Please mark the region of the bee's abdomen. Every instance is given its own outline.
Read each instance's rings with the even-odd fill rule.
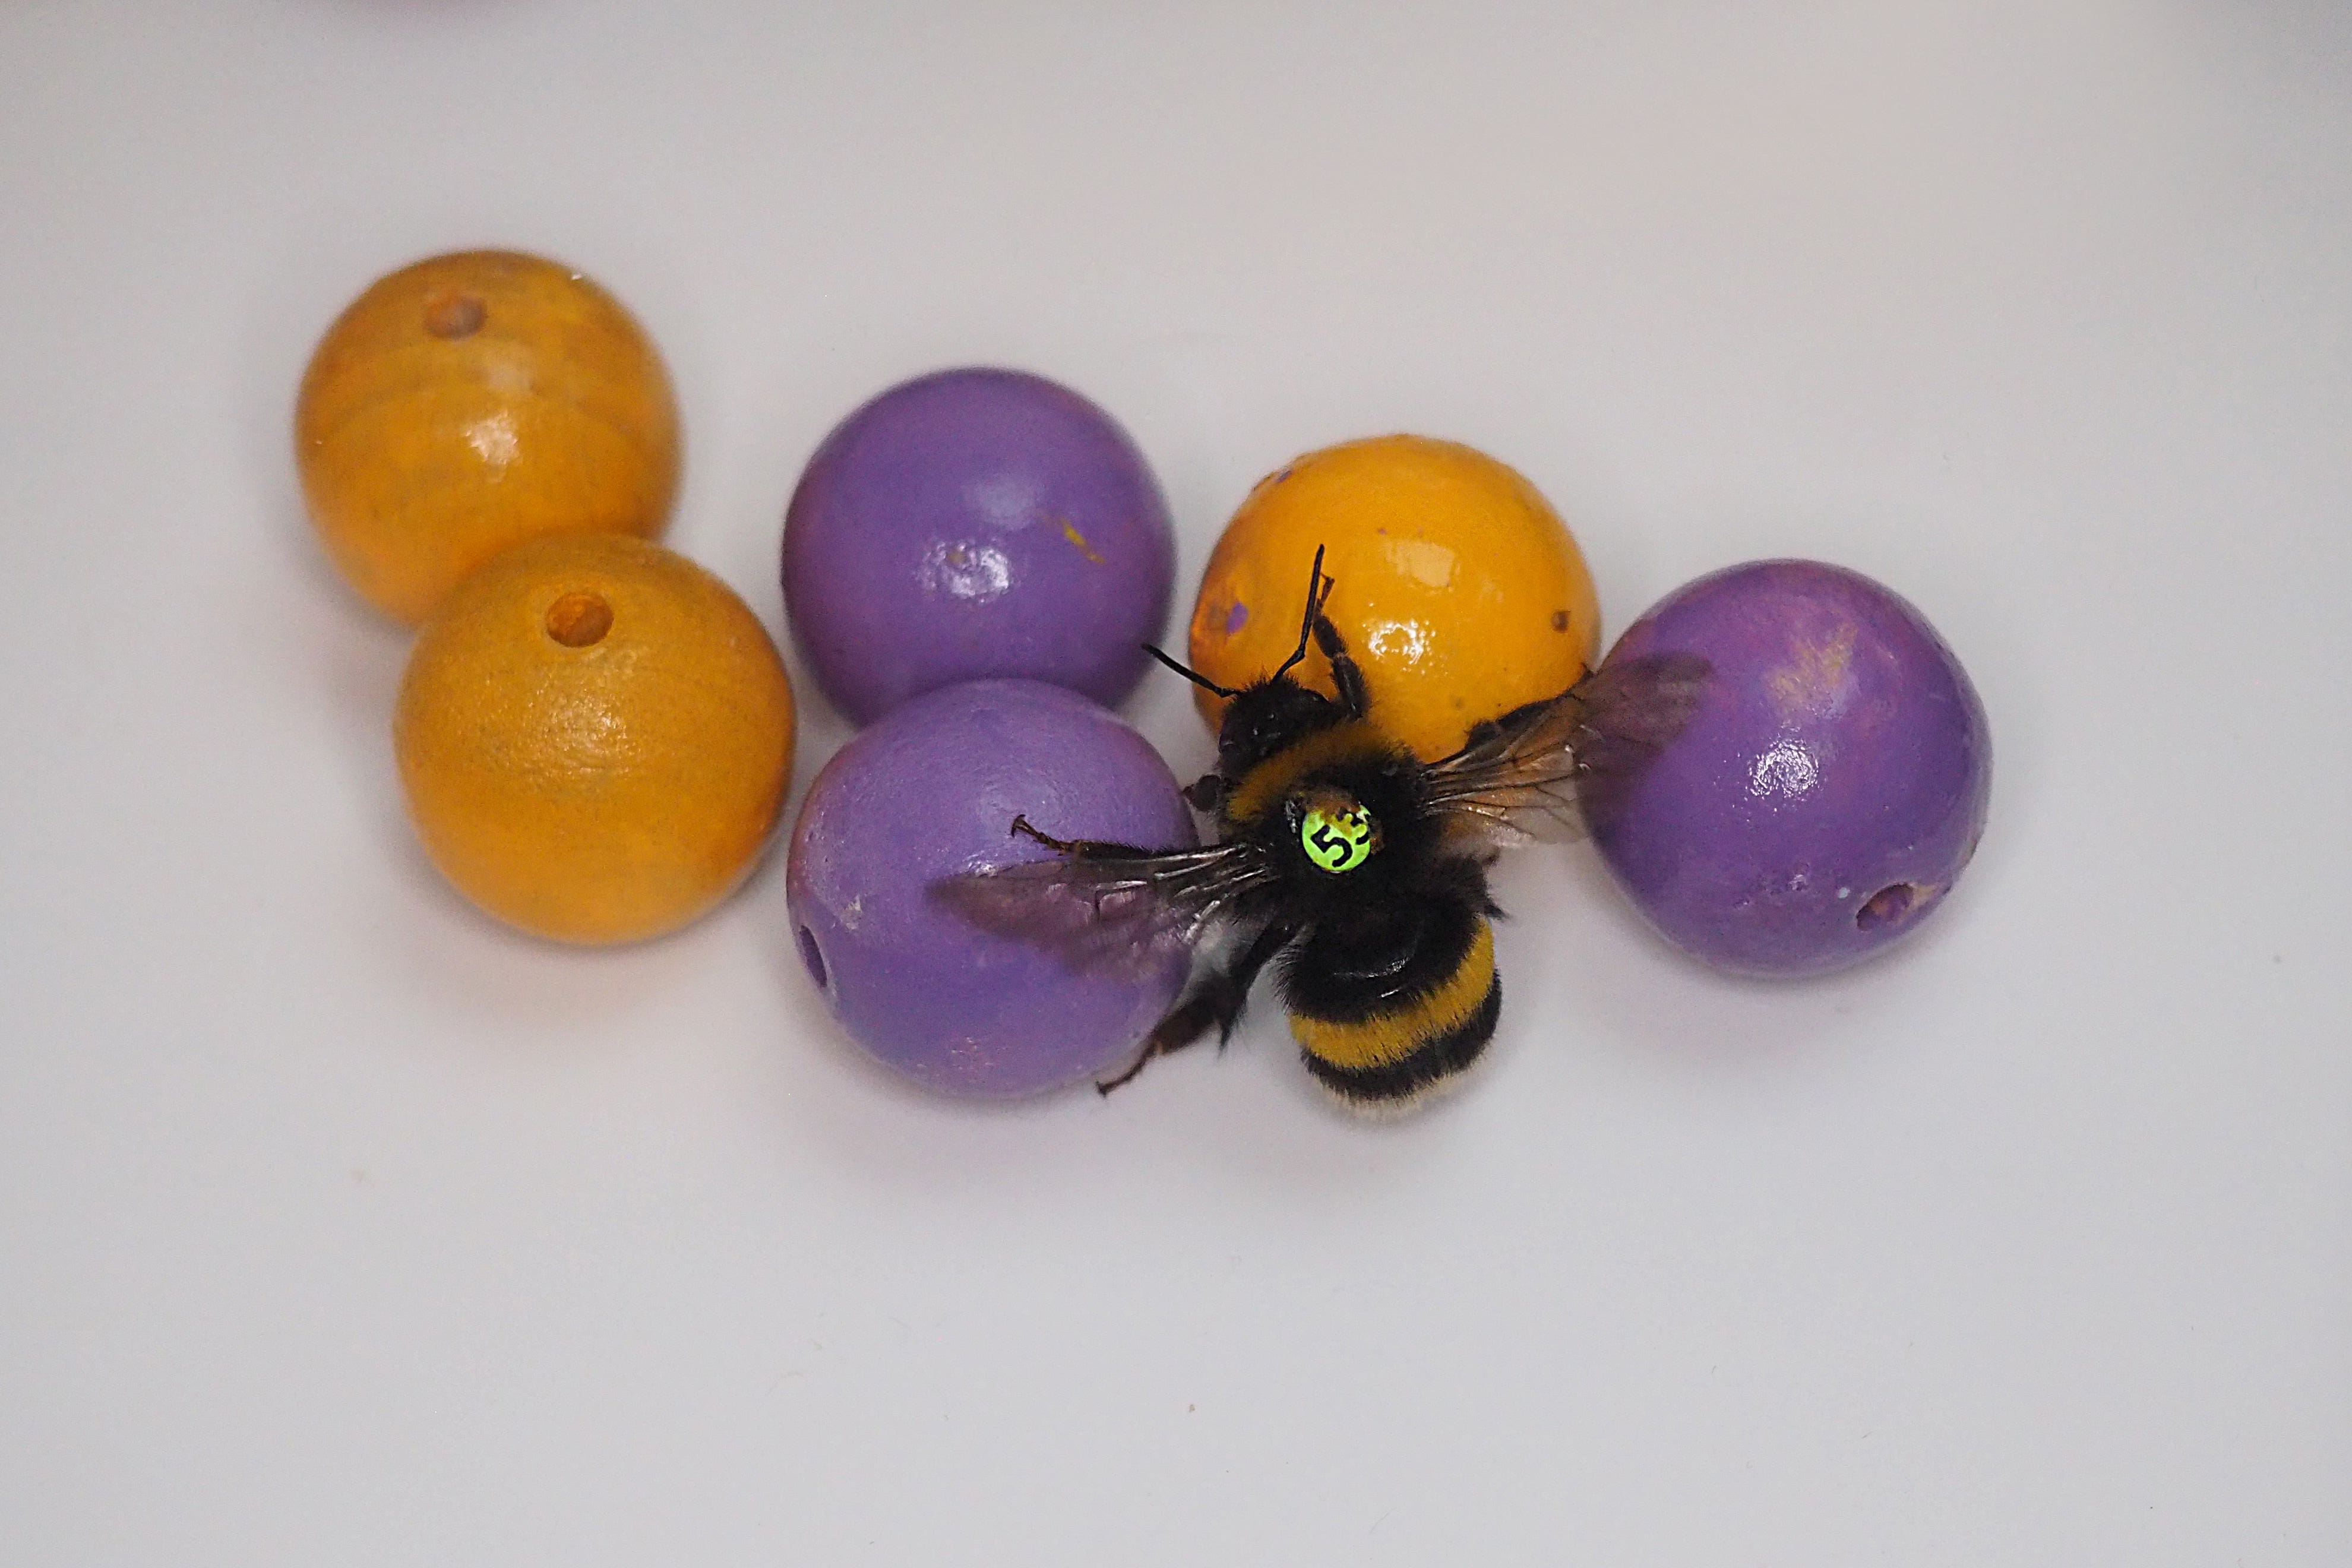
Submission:
[[[1290,985],[1291,1026],[1308,1068],[1326,1088],[1350,1103],[1377,1110],[1412,1100],[1461,1073],[1477,1058],[1495,1032],[1500,1004],[1499,979],[1494,961],[1491,926],[1484,917],[1469,913],[1466,942],[1432,942],[1416,957],[1445,965],[1402,996],[1369,998],[1344,986]]]

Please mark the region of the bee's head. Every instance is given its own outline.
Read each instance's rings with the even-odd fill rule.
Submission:
[[[1183,666],[1148,643],[1145,650],[1169,668],[1229,702],[1218,732],[1219,773],[1233,780],[1305,735],[1335,723],[1343,716],[1340,705],[1296,681],[1289,673],[1305,659],[1315,623],[1336,583],[1322,574],[1323,549],[1318,547],[1313,562],[1297,648],[1272,673],[1244,689],[1228,689]]]
[[[1298,647],[1271,676],[1236,690],[1220,686],[1198,670],[1189,670],[1147,641],[1142,650],[1201,689],[1225,699],[1225,721],[1216,728],[1216,772],[1235,779],[1299,738],[1340,722],[1340,704],[1291,679],[1291,673],[1307,655],[1307,638],[1315,635],[1315,619],[1338,584],[1322,574],[1322,545],[1317,545],[1314,563],[1307,571],[1307,613],[1298,625]]]
[[[1279,673],[1231,695],[1218,734],[1218,772],[1233,780],[1306,735],[1339,721],[1343,714],[1338,702],[1297,683],[1286,673]]]

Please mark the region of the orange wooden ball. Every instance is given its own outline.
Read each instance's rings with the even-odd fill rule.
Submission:
[[[1326,611],[1365,675],[1374,720],[1426,760],[1458,750],[1471,724],[1565,690],[1582,676],[1599,651],[1599,610],[1593,582],[1573,537],[1535,486],[1504,463],[1459,443],[1401,435],[1349,442],[1306,454],[1257,484],[1229,523],[1208,563],[1190,626],[1190,663],[1219,685],[1240,689],[1276,670],[1297,646],[1314,553],[1324,549],[1324,572],[1337,583]],[[1331,691],[1328,661],[1314,648],[1296,675],[1324,692]],[[1222,718],[1223,700],[1199,689],[1199,709],[1213,731]]]
[[[551,534],[608,532],[654,538],[663,530],[675,492],[679,465],[677,416],[669,380],[654,345],[626,310],[598,285],[564,266],[519,252],[475,251],[427,258],[380,279],[345,310],[319,342],[304,376],[296,410],[296,454],[310,517],[325,548],[353,589],[393,618],[417,625],[456,584],[504,549]]]
[[[532,933],[583,944],[635,941],[677,929],[713,907],[743,880],[771,838],[790,784],[795,712],[787,672],[760,621],[724,583],[682,556],[632,537],[600,535],[539,540],[505,553],[451,593],[417,637],[394,710],[393,744],[411,818],[433,863],[479,908]]]

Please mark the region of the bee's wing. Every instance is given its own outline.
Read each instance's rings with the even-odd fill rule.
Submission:
[[[1588,814],[1603,819],[1621,804],[1624,788],[1689,721],[1710,668],[1706,659],[1686,654],[1662,654],[1612,663],[1558,697],[1527,705],[1475,730],[1464,749],[1428,768],[1430,807],[1441,816],[1448,838],[1471,849],[1512,847],[1530,841],[1574,838],[1586,832]]]
[[[1196,946],[1213,926],[1227,922],[1251,893],[1272,884],[1278,873],[1257,846],[1244,842],[1200,848],[1133,855],[1066,855],[954,875],[932,884],[931,893],[980,929],[1046,946],[1076,969],[1141,973]]]

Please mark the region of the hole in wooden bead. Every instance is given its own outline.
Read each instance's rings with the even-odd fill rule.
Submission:
[[[548,610],[545,625],[549,637],[566,647],[579,648],[592,646],[603,638],[611,627],[613,617],[611,607],[602,596],[590,592],[574,592],[559,598]]]
[[[812,931],[805,925],[796,928],[797,944],[803,963],[815,984],[822,990],[825,985],[827,977],[826,966],[820,949]]]
[[[1883,888],[1864,902],[1856,911],[1854,923],[1864,931],[1901,925],[1932,902],[1934,889],[1916,883],[1899,882]]]
[[[487,314],[486,303],[478,296],[463,292],[447,292],[436,296],[426,302],[424,323],[427,331],[437,338],[457,339],[471,335],[483,326]]]

